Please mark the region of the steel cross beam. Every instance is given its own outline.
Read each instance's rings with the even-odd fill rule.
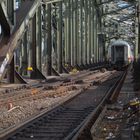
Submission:
[[[103,2],[97,5],[100,6],[104,4],[107,4],[111,2],[113,2],[113,0],[110,0]]]
[[[121,22],[126,21],[136,16],[132,14],[131,15],[127,15],[129,16],[123,18],[122,20],[118,20],[118,22]]]
[[[114,38],[117,38],[119,36],[125,36],[127,34],[117,34],[111,37],[106,37],[105,41],[108,41]]]
[[[42,1],[44,4],[49,3],[47,4],[52,3],[63,1],[67,1],[65,0],[44,0]]]
[[[123,22],[123,24],[125,20],[126,21],[134,17],[136,17],[132,14],[128,15],[128,16],[123,18],[122,20],[112,19],[111,20],[119,22]]]
[[[128,6],[114,10],[107,13],[104,13],[103,16],[104,16],[116,13],[125,9],[130,8],[128,7],[133,7],[135,5],[130,5]]]
[[[41,1],[45,4],[46,3],[51,3],[60,2],[61,1],[66,2],[68,0],[43,0]],[[93,0],[95,1],[97,0]],[[79,0],[77,0],[77,1],[78,1]]]

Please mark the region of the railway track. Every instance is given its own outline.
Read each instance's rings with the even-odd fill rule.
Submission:
[[[105,139],[122,140],[132,140],[136,139],[138,140],[140,139],[139,126],[139,115],[140,117],[139,110],[139,106],[140,100],[139,91],[138,91],[134,88],[135,86],[135,81],[133,73],[129,67],[127,73],[127,74],[119,93],[118,95],[117,93],[117,98],[115,98],[115,102],[112,102],[112,104],[109,104],[102,113],[102,114],[99,120],[95,122],[97,123],[96,124],[91,130],[92,135],[95,140]]]
[[[98,112],[99,110],[97,109],[101,109],[112,92],[113,89],[116,84],[122,75],[122,73],[112,74],[111,78],[106,78],[106,81],[105,81],[99,84],[101,85],[95,86],[91,86],[85,91],[84,91],[80,94],[50,111],[37,116],[36,118],[32,119],[27,123],[23,124],[22,127],[15,129],[11,130],[10,132],[6,134],[1,137],[3,140],[54,140],[63,140],[61,139],[69,140],[73,138],[74,138],[75,134],[84,126],[87,120],[93,113],[97,115],[94,111]]]
[[[72,77],[67,78],[67,77],[61,79],[60,81],[52,79],[52,82],[48,83],[49,82],[40,83],[32,86],[28,85],[24,85],[21,87],[17,87],[13,89],[9,89],[8,92],[4,92],[0,93],[0,135],[3,134],[13,127],[17,126],[40,113],[45,110],[47,111],[56,106],[78,94],[92,85],[94,80],[94,84],[99,83],[98,81],[102,82],[106,80],[109,76],[114,75],[115,71],[107,71],[104,73],[98,71],[94,71],[92,72],[88,71],[87,72],[83,72],[80,76],[78,72],[78,74],[74,76],[75,80],[70,80],[68,79]],[[83,80],[82,78],[82,74],[84,76]]]
[[[73,90],[74,86],[79,82],[83,82],[82,81],[86,82],[90,84],[94,79],[99,81],[100,80],[104,79],[110,75],[110,73],[96,77],[97,72],[94,77],[93,74],[96,72],[86,72],[88,73],[83,73],[83,74],[79,76],[80,75],[75,75],[73,78],[73,76],[69,79],[65,78],[67,79],[63,81],[59,81],[51,83],[45,83],[41,85],[40,84],[32,87],[27,86],[26,85],[24,89],[14,91],[10,91],[12,92],[8,94],[7,93],[3,94],[0,95],[0,106],[6,105],[8,101],[15,103],[13,102],[20,102],[24,100],[30,100],[40,98],[43,96],[49,96],[54,95],[54,93],[64,92]],[[62,87],[63,87],[63,89],[59,89]]]

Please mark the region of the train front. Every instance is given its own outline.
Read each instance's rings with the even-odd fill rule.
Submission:
[[[132,62],[134,57],[133,56],[132,48],[126,41],[116,40],[118,41],[114,41],[109,47],[108,52],[109,58],[109,62],[113,68],[114,67],[116,69],[121,69],[127,66]]]

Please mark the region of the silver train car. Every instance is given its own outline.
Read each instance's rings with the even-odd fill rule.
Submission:
[[[132,46],[130,46],[128,42],[120,40],[116,40],[118,41],[114,41],[113,44],[112,42],[108,49],[108,60],[110,65],[115,67],[117,68],[124,67],[130,64],[134,59],[133,51],[132,50]]]

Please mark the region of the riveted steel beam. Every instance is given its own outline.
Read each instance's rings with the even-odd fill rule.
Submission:
[[[25,32],[25,30],[30,20],[34,15],[36,11],[36,10],[40,5],[41,4],[40,1],[36,0],[35,0],[30,9],[28,12],[28,13],[19,27],[14,34],[14,36],[13,34],[10,38],[10,41],[6,44],[3,46],[2,47],[2,52],[4,53],[0,54],[1,58],[2,56],[3,58],[0,63],[1,63],[0,68],[0,80],[2,79],[5,73],[6,65],[9,64],[7,63],[11,61],[13,54],[13,53],[19,42],[19,41],[23,36]],[[6,50],[8,51],[3,51]]]
[[[90,16],[91,20],[91,63],[94,63],[94,3],[95,2],[91,1],[91,18]]]
[[[62,73],[62,56],[63,58],[62,54],[63,56],[62,49],[63,45],[62,40],[62,22],[63,24],[62,19],[62,4],[61,0],[58,4],[59,9],[58,18],[58,23],[57,34],[57,38],[58,52],[58,69],[59,73]]]
[[[52,31],[51,20],[52,22],[51,17],[52,19],[51,15],[51,11],[52,7],[51,9],[51,4],[47,4],[47,67],[46,71],[48,76],[52,75]]]
[[[40,5],[37,11],[36,17],[37,23],[36,21],[37,25],[37,30],[36,28],[37,32],[36,30],[37,42],[37,67],[41,72],[42,70],[41,56],[42,42],[42,24],[41,11],[41,7]]]
[[[83,64],[86,65],[87,63],[87,2],[84,0],[84,40],[83,51],[82,49],[83,53]]]
[[[118,12],[123,10],[134,6],[135,5],[127,5],[129,6],[125,6],[125,7],[114,10],[111,11],[103,14],[102,16],[104,16],[117,13]]]
[[[14,54],[12,58],[12,59],[9,65],[8,65],[7,78],[8,83],[14,83],[15,81],[15,74],[14,73],[15,69],[14,58]]]
[[[64,27],[64,31],[65,37],[64,35],[65,43],[65,63],[66,63],[70,65],[71,65],[72,60],[71,57],[72,59],[71,54],[73,53],[72,50],[72,40],[71,42],[72,36],[71,37],[72,33],[72,11],[71,13],[72,5],[72,1],[70,0],[66,1],[65,0],[65,4],[66,10],[65,8],[65,12],[64,16],[65,14]]]
[[[32,37],[31,42],[31,53],[32,51],[31,56],[31,65],[33,69],[32,73],[31,74],[31,78],[34,78],[32,79],[36,78],[37,65],[36,56],[36,44],[37,46],[36,38],[37,40],[36,33],[36,28],[37,30],[36,25],[36,14],[35,14],[32,20],[32,24],[30,25],[32,25],[31,34],[31,39]]]
[[[71,15],[71,65],[74,66],[75,65],[74,60],[74,36],[75,38],[74,33],[74,2],[75,1],[71,0],[71,11],[70,9]]]
[[[83,41],[83,30],[84,32],[83,27],[83,4],[84,0],[80,0],[80,15],[79,13],[80,17],[80,40],[79,45],[80,43],[79,48],[79,61],[80,65],[83,65],[83,46],[84,48]]]
[[[108,4],[114,1],[112,0],[107,0],[109,1],[105,1],[98,4],[98,6],[105,5],[103,4]]]

